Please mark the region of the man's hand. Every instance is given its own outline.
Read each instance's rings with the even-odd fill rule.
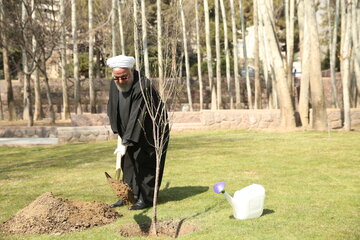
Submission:
[[[121,144],[115,149],[114,154],[120,153],[119,154],[122,156],[124,156],[126,152],[127,146],[122,144]]]

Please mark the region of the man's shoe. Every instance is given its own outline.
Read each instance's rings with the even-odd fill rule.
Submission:
[[[134,205],[129,208],[129,210],[139,210],[143,209],[148,208],[152,205],[150,204],[148,204],[143,201],[144,200],[139,199]]]
[[[115,203],[110,205],[111,209],[112,208],[120,207],[124,205],[124,202],[121,200],[119,200]]]

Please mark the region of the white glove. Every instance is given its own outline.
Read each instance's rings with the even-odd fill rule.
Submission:
[[[118,153],[122,156],[124,156],[126,152],[127,146],[122,144],[119,144],[121,145],[117,145],[119,146],[115,149],[114,154],[118,154]]]
[[[127,146],[122,144],[122,140],[120,136],[118,136],[117,147],[114,152],[114,153],[116,156],[116,170],[120,169],[121,167],[121,158],[125,155],[127,147]]]
[[[116,154],[116,170],[120,169],[121,167],[121,158],[125,155],[127,147],[126,145],[121,144],[120,143],[116,149],[115,148],[114,154]]]

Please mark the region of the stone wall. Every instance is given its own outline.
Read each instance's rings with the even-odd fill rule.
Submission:
[[[36,126],[32,127],[20,126],[7,126],[5,127],[0,127],[0,137],[13,138],[26,138],[31,137],[46,138],[50,138],[57,137],[57,127]]]
[[[199,112],[175,112],[169,114],[173,120],[172,132],[193,130],[214,129],[258,129],[277,128],[280,124],[280,110],[276,109],[270,110],[225,110],[211,111],[207,110]],[[104,141],[112,139],[116,139],[117,136],[113,133],[109,125],[109,121],[106,114],[84,114],[82,115],[72,115],[72,127],[26,127],[12,126],[0,128],[0,137],[40,137],[44,138],[49,137],[57,137],[61,143],[68,142],[83,142]],[[332,129],[338,128],[342,128],[342,112],[338,109],[327,109],[328,121]],[[351,109],[351,125],[355,127],[360,127],[360,109]]]
[[[279,126],[280,122],[280,110],[219,110],[217,111],[203,111],[201,121],[202,125],[206,126],[210,129],[254,129],[275,128]]]
[[[110,127],[111,126],[93,126],[89,127],[58,127],[57,132],[57,137],[59,138],[59,142],[61,143],[68,142],[88,142],[105,141],[113,139],[116,139],[117,136],[113,133]]]

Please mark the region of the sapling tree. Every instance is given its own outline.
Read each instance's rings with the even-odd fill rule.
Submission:
[[[177,68],[173,68],[171,64],[164,64],[163,75],[163,81],[155,81],[151,80],[145,81],[140,81],[141,92],[145,103],[142,110],[146,113],[143,116],[150,119],[152,132],[151,136],[146,136],[147,140],[153,147],[155,151],[156,163],[156,168],[155,183],[153,201],[153,213],[151,225],[152,227],[152,234],[157,235],[158,230],[157,227],[158,223],[157,214],[157,210],[158,194],[161,175],[162,177],[161,168],[162,164],[164,164],[166,152],[169,141],[169,136],[173,119],[172,114],[167,113],[175,106],[179,89],[179,83],[178,79],[180,68],[179,62],[181,61],[182,57],[178,57],[176,66],[179,66]],[[163,35],[163,49],[169,49],[169,46],[177,35]],[[167,51],[165,51],[164,59],[169,59],[172,53]],[[169,32],[167,28],[170,28],[170,23],[162,26],[167,34]],[[140,65],[138,69],[142,69]],[[161,89],[161,95],[159,91],[157,91]]]
[[[152,86],[145,86],[142,84],[140,85],[142,94],[145,101],[144,110],[146,111],[146,115],[151,119],[152,127],[152,136],[148,136],[148,140],[153,146],[155,150],[156,160],[156,172],[154,193],[153,202],[152,232],[152,233],[157,235],[157,205],[159,185],[160,167],[164,160],[169,140],[169,135],[171,128],[171,122],[172,116],[168,114],[168,108],[172,108],[169,106],[176,103],[173,100],[176,94],[177,90],[176,85],[177,82],[174,78],[170,78],[162,82],[163,84],[162,89],[164,90],[161,99],[159,92]],[[148,81],[150,85],[155,84],[151,81]]]

